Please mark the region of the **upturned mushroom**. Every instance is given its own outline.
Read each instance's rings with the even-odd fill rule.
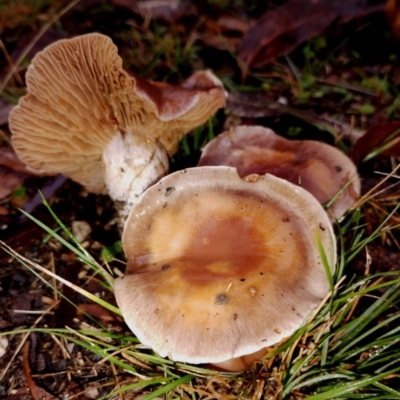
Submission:
[[[33,59],[26,76],[27,94],[12,111],[9,119],[13,145],[20,158],[32,169],[50,173],[61,173],[80,183],[90,191],[98,193],[108,192],[119,206],[121,218],[125,219],[132,205],[143,191],[166,173],[168,169],[168,159],[176,150],[179,140],[187,133],[204,122],[219,108],[225,105],[225,93],[221,83],[210,71],[197,72],[179,86],[156,82],[150,82],[134,74],[129,74],[122,69],[122,61],[117,52],[117,48],[108,37],[96,33],[59,41],[49,46]]]
[[[332,272],[336,262],[336,251],[333,231],[328,216],[316,199],[307,191],[284,180],[268,174],[263,176],[251,175],[244,179],[239,177],[235,168],[222,167],[199,167],[176,172],[165,177],[144,192],[132,209],[124,228],[122,240],[127,260],[125,276],[115,280],[115,297],[127,324],[140,340],[162,356],[173,360],[194,363],[210,363],[226,370],[241,370],[265,354],[266,348],[291,335],[304,321],[308,314],[318,306],[329,290],[328,279],[317,244],[319,238]]]
[[[199,166],[214,165],[223,165],[236,167],[240,176],[269,173],[303,187],[315,196],[320,203],[324,204],[333,200],[333,204],[328,208],[328,212],[338,219],[345,213],[360,195],[360,182],[355,165],[346,155],[337,149],[327,144],[309,140],[288,140],[261,126],[238,126],[219,135],[205,146],[199,162]]]

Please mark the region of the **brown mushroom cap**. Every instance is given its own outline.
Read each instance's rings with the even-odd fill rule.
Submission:
[[[211,165],[223,165],[236,167],[240,176],[245,176],[249,174],[262,174],[269,173],[291,182],[304,188],[315,196],[321,204],[328,202],[334,198],[337,193],[341,191],[336,200],[329,209],[337,218],[341,217],[350,207],[360,194],[360,182],[355,165],[347,156],[337,149],[324,143],[308,140],[288,140],[276,134],[271,130],[260,126],[238,126],[221,134],[205,146],[199,164],[200,166]]]
[[[132,209],[125,226],[122,239],[128,263],[124,277],[115,280],[115,293],[117,302],[128,325],[141,341],[163,356],[167,356],[173,360],[195,363],[216,363],[256,352],[292,334],[326,295],[329,289],[328,281],[317,246],[317,234],[333,269],[336,256],[333,232],[327,215],[316,199],[305,190],[272,175],[251,176],[246,180],[240,178],[233,167],[200,167],[177,172],[167,176],[146,191]]]
[[[186,81],[179,87],[161,83],[151,83],[135,75],[130,75],[122,69],[122,61],[111,39],[101,34],[88,34],[71,39],[61,40],[49,46],[34,58],[26,76],[28,92],[10,114],[10,127],[13,134],[13,144],[20,158],[32,168],[52,173],[62,173],[85,186],[92,192],[105,192],[102,153],[117,134],[122,136],[135,135],[135,146],[143,143],[149,148],[150,144],[160,143],[164,151],[170,155],[175,151],[177,144],[183,135],[205,121],[219,108],[224,106],[225,98],[221,83],[209,72],[199,72],[194,79]],[[147,149],[146,157],[151,160],[152,154],[151,149]],[[165,157],[159,153],[160,163],[165,163]],[[198,89],[195,82],[201,82]]]

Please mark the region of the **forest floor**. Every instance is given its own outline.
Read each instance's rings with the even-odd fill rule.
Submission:
[[[0,399],[194,399],[301,399],[400,398],[400,298],[399,177],[397,173],[400,157],[400,31],[396,31],[398,11],[394,1],[385,2],[360,0],[354,2],[297,0],[280,1],[215,1],[193,2],[105,0],[65,1],[0,0],[0,389]],[[125,267],[116,212],[109,196],[93,194],[63,176],[35,177],[14,155],[8,121],[10,110],[26,92],[24,75],[34,55],[54,41],[97,31],[110,37],[117,46],[125,68],[151,80],[178,84],[197,70],[210,69],[221,79],[227,92],[227,107],[182,140],[170,163],[170,172],[196,166],[203,146],[216,135],[236,125],[262,125],[289,139],[313,139],[335,146],[351,157],[358,169],[362,184],[361,198],[334,227],[340,252],[331,295],[301,330],[272,348],[266,357],[241,373],[228,373],[163,359],[139,343],[123,322],[110,287],[105,285],[104,276],[121,276]],[[44,205],[39,190],[47,201]]]

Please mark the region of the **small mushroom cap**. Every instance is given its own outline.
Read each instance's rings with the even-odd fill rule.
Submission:
[[[316,199],[303,189],[272,175],[259,176],[255,174],[246,180],[240,178],[233,167],[199,167],[177,172],[167,176],[146,191],[132,209],[125,226],[122,239],[128,262],[125,277],[115,279],[116,299],[127,324],[143,343],[150,346],[163,357],[167,356],[173,360],[195,363],[216,363],[256,352],[275,343],[293,333],[329,291],[328,281],[317,246],[317,234],[333,269],[336,255],[333,232],[328,217]]]
[[[152,83],[135,75],[129,74],[122,69],[122,61],[111,39],[101,34],[88,34],[71,39],[61,40],[49,46],[35,57],[28,69],[26,77],[28,92],[10,114],[10,128],[13,134],[13,144],[20,158],[32,168],[50,173],[62,173],[87,187],[89,191],[104,192],[104,178],[102,152],[118,133],[122,135],[135,135],[137,143],[160,143],[169,155],[173,154],[179,141],[183,135],[205,121],[219,108],[225,105],[225,94],[220,82],[208,71],[197,73],[202,76],[200,88],[195,87],[198,79],[189,80],[180,87],[159,83]]]
[[[245,176],[249,174],[262,174],[269,173],[303,187],[315,196],[321,204],[328,202],[340,192],[336,200],[329,209],[337,218],[341,217],[360,195],[360,182],[355,165],[347,156],[337,149],[324,143],[308,140],[288,140],[276,134],[270,129],[259,126],[239,126],[223,133],[207,144],[204,149],[199,164],[200,166],[211,165],[223,165],[236,167],[240,176]]]

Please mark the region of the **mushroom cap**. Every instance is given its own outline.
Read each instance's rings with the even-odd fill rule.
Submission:
[[[336,252],[332,228],[326,213],[314,197],[302,188],[268,174],[264,176],[252,175],[245,180],[239,177],[235,168],[223,167],[199,167],[176,172],[165,177],[144,192],[132,209],[125,225],[122,240],[128,262],[125,276],[115,280],[115,297],[127,324],[140,340],[164,357],[177,361],[196,363],[216,363],[256,352],[279,341],[293,333],[326,295],[329,289],[328,281],[318,249],[316,235],[319,236],[331,268],[335,268]]]
[[[270,129],[259,126],[238,126],[219,135],[205,146],[199,162],[199,166],[214,165],[223,165],[236,167],[240,176],[245,176],[249,174],[262,174],[269,173],[303,187],[317,198],[319,202],[323,204],[332,200],[339,191],[342,191],[329,209],[337,218],[341,217],[360,195],[360,182],[355,165],[346,155],[339,150],[327,144],[309,140],[288,140],[276,134]]]
[[[87,187],[89,191],[104,192],[104,172],[102,166],[102,153],[118,131],[121,135],[134,134],[138,143],[156,142],[161,144],[169,155],[173,154],[179,141],[184,134],[206,121],[216,110],[225,105],[225,93],[219,80],[208,71],[198,72],[193,80],[189,79],[180,86],[174,86],[162,83],[152,83],[134,74],[129,74],[122,69],[122,61],[117,52],[117,48],[107,36],[95,33],[56,42],[36,55],[28,69],[26,77],[28,92],[11,113],[9,120],[13,138],[13,144],[20,158],[33,169],[54,173],[62,173]]]

